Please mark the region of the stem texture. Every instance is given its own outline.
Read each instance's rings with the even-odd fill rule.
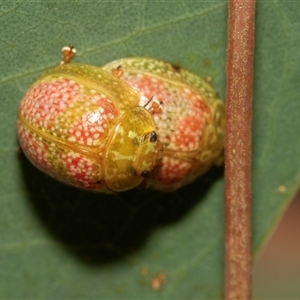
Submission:
[[[245,300],[251,298],[251,133],[252,111],[252,94],[254,38],[255,0],[229,0],[228,38],[227,51],[227,76],[226,99],[226,127],[225,150],[225,264],[225,299],[240,299]]]

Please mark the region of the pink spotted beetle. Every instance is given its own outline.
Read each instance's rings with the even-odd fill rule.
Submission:
[[[24,153],[35,166],[49,175],[64,183],[88,190],[109,193],[124,191],[138,186],[170,191],[178,188],[192,181],[222,159],[224,127],[224,106],[210,85],[202,79],[188,71],[159,60],[141,57],[121,59],[100,67],[82,64],[68,63],[75,53],[75,48],[63,48],[64,59],[61,65],[51,69],[38,78],[24,95],[19,108],[17,124],[19,140]]]

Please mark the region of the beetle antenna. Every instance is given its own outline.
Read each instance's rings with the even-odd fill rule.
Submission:
[[[149,100],[147,102],[143,107],[146,108],[153,100],[154,96],[151,96]]]

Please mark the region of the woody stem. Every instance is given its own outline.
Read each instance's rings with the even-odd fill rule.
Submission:
[[[251,295],[251,222],[251,141],[252,97],[253,58],[254,50],[254,32],[255,0],[229,0],[228,38],[227,51],[227,77],[226,100],[226,127],[225,150],[225,263],[225,287],[224,294],[226,300],[233,299],[250,299]]]

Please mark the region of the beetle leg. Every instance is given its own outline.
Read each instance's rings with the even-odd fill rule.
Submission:
[[[112,75],[116,76],[117,78],[121,78],[124,73],[124,72],[121,65],[119,65],[119,66],[111,71]]]
[[[62,58],[61,65],[64,64],[65,64],[69,63],[74,56],[75,56],[76,52],[76,50],[74,46],[72,45],[68,45],[70,46],[66,46],[62,48]]]
[[[162,101],[158,102],[158,100],[154,99],[154,96],[152,96],[143,107],[147,109],[151,114],[157,114],[162,113],[162,107],[163,103]]]

